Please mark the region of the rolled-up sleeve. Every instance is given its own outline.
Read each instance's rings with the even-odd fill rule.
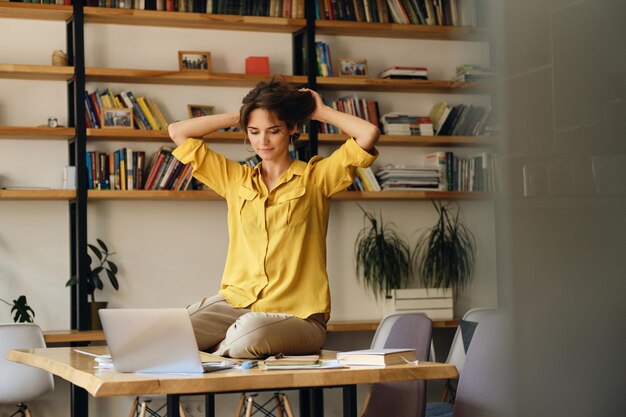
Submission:
[[[354,180],[355,168],[360,167],[364,168],[371,166],[378,156],[378,150],[374,148],[371,153],[361,148],[353,138],[350,138],[339,148],[328,157],[318,161],[315,168],[315,177],[320,183],[321,188],[326,196],[331,196],[337,192],[345,190]]]
[[[227,158],[222,154],[211,150],[201,139],[189,138],[175,149],[172,153],[174,157],[184,164],[191,163],[193,170],[193,176],[206,185],[222,197],[226,197],[227,191],[233,181],[240,181],[243,174],[243,167],[238,163]]]

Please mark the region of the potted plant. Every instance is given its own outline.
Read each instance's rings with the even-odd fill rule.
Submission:
[[[384,224],[380,211],[377,215],[366,211],[359,205],[364,214],[364,227],[360,230],[355,243],[355,264],[357,277],[362,280],[366,288],[372,291],[376,299],[381,295],[390,299],[392,290],[403,287],[407,282],[411,271],[410,254],[410,247],[395,230],[392,223]]]
[[[93,268],[93,258],[88,254],[89,266],[89,271],[85,279],[85,283],[90,299],[91,325],[91,329],[101,329],[101,324],[99,319],[98,310],[106,307],[108,303],[103,301],[97,302],[95,299],[95,291],[104,289],[104,280],[101,278],[101,274],[105,273],[114,289],[119,291],[119,283],[117,278],[118,268],[116,264],[109,259],[116,252],[110,252],[106,244],[100,239],[96,239],[99,247],[88,243],[88,247],[98,260],[96,268]],[[66,286],[76,285],[78,281],[77,276],[73,276],[67,281]]]
[[[476,246],[473,234],[460,218],[460,207],[457,203],[432,201],[438,214],[437,223],[431,228],[423,232],[419,237],[412,255],[412,262],[416,267],[416,271],[422,284],[427,288],[452,289],[455,299],[461,290],[470,284],[473,277]]]
[[[34,319],[35,313],[33,309],[29,306],[25,295],[20,295],[17,299],[10,303],[0,297],[0,300],[11,307],[11,313],[14,313],[13,319],[15,323],[32,323]]]

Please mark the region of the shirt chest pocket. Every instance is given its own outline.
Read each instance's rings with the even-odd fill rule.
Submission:
[[[260,207],[257,207],[259,203],[258,192],[247,188],[243,186],[240,186],[238,192],[239,202],[238,211],[241,223],[243,228],[248,230],[253,228],[257,229],[261,227],[262,223],[260,216],[261,212]]]
[[[310,211],[310,206],[307,201],[305,187],[299,187],[278,196],[275,201],[273,209],[277,227],[293,227],[304,223],[308,216]]]

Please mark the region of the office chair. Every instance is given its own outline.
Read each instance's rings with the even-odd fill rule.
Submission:
[[[484,316],[476,328],[472,341],[464,361],[463,372],[460,376],[454,405],[446,412],[434,414],[438,417],[506,417],[511,405],[505,386],[508,369],[502,355],[508,351],[505,322],[502,314],[498,313]]]
[[[424,415],[426,396],[426,386],[425,381],[409,381],[405,382],[377,383],[372,385],[368,394],[361,417],[367,417],[384,416],[388,417],[403,416],[413,416],[420,417]],[[386,316],[378,327],[371,345],[371,349],[392,348],[415,348],[418,361],[428,361],[432,331],[432,321],[424,313],[410,313],[393,314]]]
[[[31,417],[31,412],[25,403],[54,390],[54,383],[52,375],[40,369],[6,360],[7,352],[14,349],[33,348],[46,348],[45,343],[41,329],[35,324],[25,323],[17,324],[0,324],[0,404],[16,404],[18,408],[11,416]]]
[[[499,311],[498,309],[492,308],[476,308],[467,311],[461,320],[461,324],[457,327],[446,362],[456,366],[459,376],[462,374],[466,358],[466,352],[473,337],[474,330],[479,322],[485,317]],[[449,414],[452,412],[456,392],[457,384],[457,380],[447,380],[439,402],[435,403],[428,403],[426,406],[426,417],[437,417]],[[448,396],[452,397],[448,400]]]

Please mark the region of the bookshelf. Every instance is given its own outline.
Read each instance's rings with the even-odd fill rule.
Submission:
[[[83,82],[96,82],[182,86],[251,87],[267,77],[233,73],[197,74],[145,69],[68,66],[58,67],[34,65],[0,64],[0,78],[24,80],[47,80],[71,83],[77,77],[83,77]],[[188,28],[295,34],[306,28],[306,20],[242,16],[208,15],[137,10],[84,7],[81,19],[76,20],[79,29],[89,24],[103,24],[173,28]],[[137,201],[162,201],[168,206],[177,202],[222,201],[221,197],[210,191],[132,191],[86,190],[86,185],[79,185],[79,190],[0,190],[0,201],[56,201],[74,203],[80,193],[84,193],[86,202]],[[481,41],[487,38],[485,32],[474,28],[468,28],[326,21],[316,21],[313,34],[339,36],[372,36],[391,39],[458,41]],[[349,79],[337,77],[313,77],[315,89],[331,91],[349,90],[353,91],[419,94],[485,94],[491,91],[491,84],[468,84],[442,80],[417,81],[364,79]],[[52,129],[22,126],[0,126],[0,139],[49,140],[63,140],[95,144],[99,142],[170,143],[167,132],[111,129],[88,129],[75,122],[76,127]],[[432,199],[471,201],[489,200],[493,197],[486,193],[470,193],[426,191],[371,192],[341,192],[332,198],[338,202],[367,201],[383,204],[390,202],[428,202]],[[410,136],[382,135],[379,143],[381,147],[423,148],[434,147],[482,148],[496,146],[494,137],[431,136]],[[42,19],[66,22],[74,18],[73,7],[1,2],[0,17],[23,19]],[[243,134],[239,132],[217,132],[206,137],[210,142],[241,145]],[[316,134],[313,140],[318,144],[336,147],[345,141],[345,135]],[[351,323],[337,324],[337,331],[357,331],[364,328],[373,330],[377,323]],[[287,79],[295,85],[304,85],[312,81],[305,75],[293,75]],[[86,239],[75,239],[78,233],[86,233],[86,226],[79,225],[77,229],[71,231],[75,242],[86,247]],[[300,140],[309,140],[309,135],[302,135]],[[84,39],[75,39],[79,43],[84,43]],[[351,206],[341,202],[342,208]]]

